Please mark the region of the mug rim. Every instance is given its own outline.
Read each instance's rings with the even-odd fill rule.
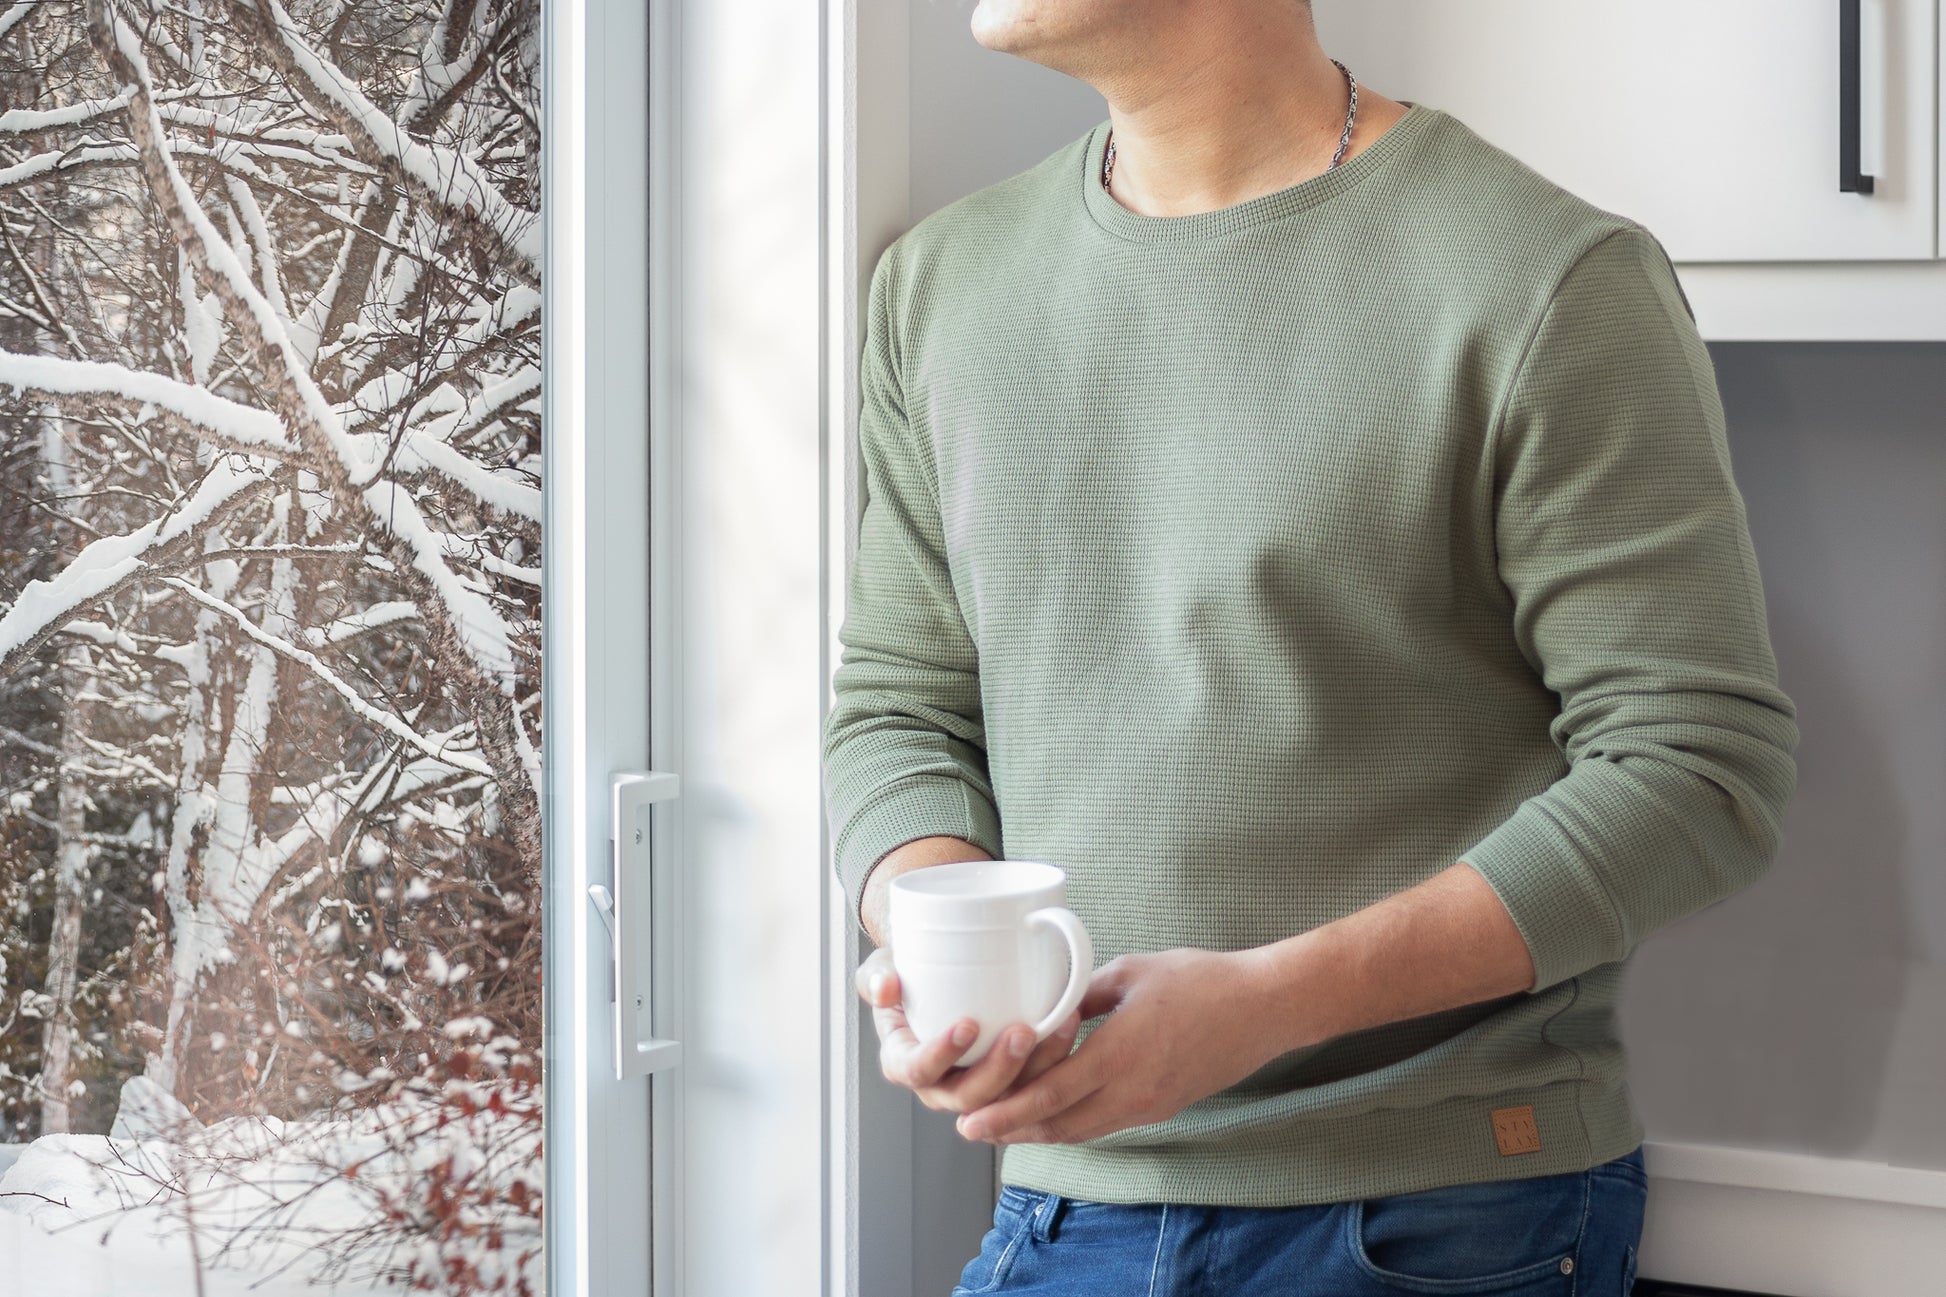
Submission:
[[[890,884],[892,893],[925,899],[979,901],[1016,900],[1064,883],[1066,875],[1062,868],[1047,862],[1016,860],[977,860],[945,863],[908,871],[895,877]],[[975,892],[955,892],[941,889],[944,884],[967,873],[987,872],[1004,873],[1016,871],[1026,874],[1017,882]]]

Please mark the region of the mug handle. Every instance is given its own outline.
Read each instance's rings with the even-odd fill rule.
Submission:
[[[1053,1009],[1034,1028],[1037,1041],[1045,1040],[1080,1004],[1084,997],[1093,972],[1093,949],[1091,940],[1080,920],[1070,909],[1056,906],[1032,911],[1023,918],[1028,927],[1052,927],[1058,930],[1069,946],[1070,972],[1066,987]]]

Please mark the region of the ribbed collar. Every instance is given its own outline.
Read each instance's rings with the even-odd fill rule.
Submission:
[[[1209,238],[1306,209],[1362,182],[1424,134],[1442,110],[1410,101],[1406,112],[1374,141],[1336,167],[1294,184],[1214,211],[1161,217],[1138,214],[1124,207],[1100,185],[1100,172],[1111,121],[1103,120],[1086,136],[1082,177],[1083,201],[1096,224],[1112,235],[1134,242],[1177,243]]]

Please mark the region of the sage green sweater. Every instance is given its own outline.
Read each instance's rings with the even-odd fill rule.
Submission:
[[[871,277],[859,433],[865,496],[823,754],[836,867],[856,909],[867,871],[891,849],[924,835],[960,836],[999,857],[1058,863],[1099,959],[1180,946],[1233,950],[1275,941],[1367,907],[1464,859],[1485,876],[1512,915],[1539,971],[1535,990],[1351,1034],[1297,1052],[1168,1120],[1081,1144],[1008,1146],[1005,1181],[1094,1200],[1292,1206],[1579,1170],[1624,1154],[1643,1139],[1613,1012],[1627,959],[1642,938],[1751,884],[1769,867],[1795,781],[1796,711],[1778,683],[1758,573],[1708,353],[1662,246],[1643,226],[1565,192],[1437,107],[1420,104],[1339,168],[1228,208],[1173,218],[1133,214],[1098,185],[1106,121],[1038,164],[925,217],[884,251]]]

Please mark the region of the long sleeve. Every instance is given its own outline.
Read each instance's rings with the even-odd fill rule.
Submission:
[[[904,410],[890,309],[898,263],[896,242],[874,266],[869,294],[858,435],[865,499],[839,640],[843,646],[823,738],[826,806],[834,838],[834,864],[857,919],[866,879],[881,857],[902,844],[927,836],[958,836],[1000,857],[1000,822],[987,770],[976,647],[966,628],[948,570],[931,451],[911,429]]]
[[[1779,688],[1761,586],[1741,495],[1734,482],[1713,365],[1665,253],[1650,232],[1631,224],[1596,243],[1561,280],[1507,392],[1494,449],[1495,529],[1500,574],[1514,602],[1513,629],[1520,650],[1562,704],[1550,732],[1571,766],[1461,857],[1491,882],[1528,944],[1541,990],[1627,954],[1644,936],[1748,886],[1767,870],[1779,843],[1781,815],[1795,788],[1796,708]]]

